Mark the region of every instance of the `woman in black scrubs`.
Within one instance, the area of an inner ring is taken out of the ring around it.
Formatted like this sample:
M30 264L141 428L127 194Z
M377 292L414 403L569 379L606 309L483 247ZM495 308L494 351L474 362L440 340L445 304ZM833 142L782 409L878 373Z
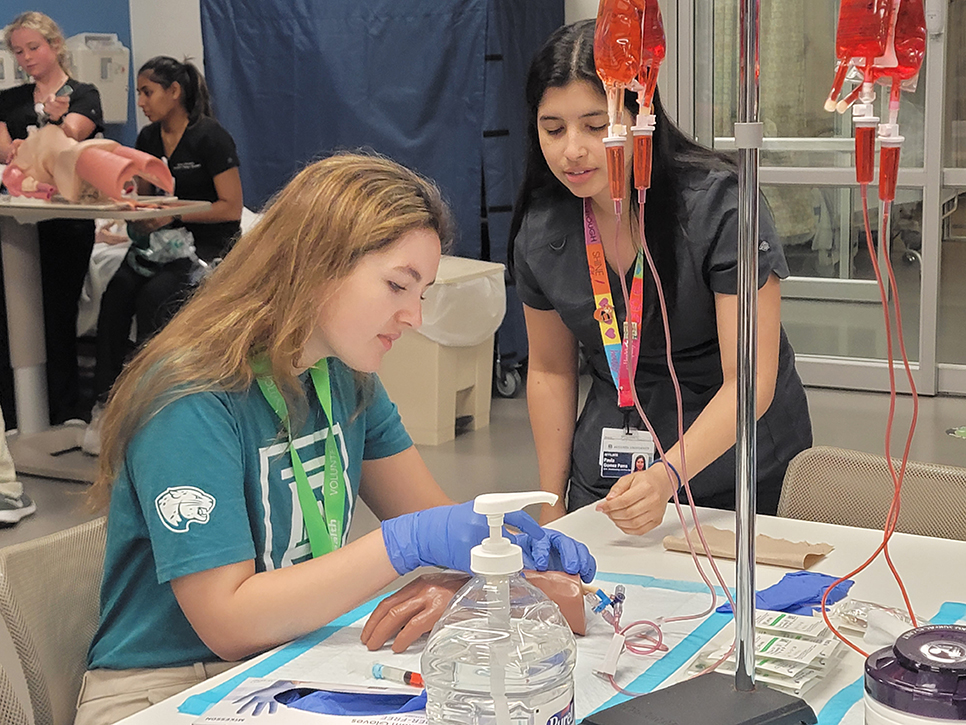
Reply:
M567 497L567 506L544 507L542 524L594 501L625 533L641 534L660 524L674 486L662 464L631 471L634 451L626 451L626 473L614 473L612 441L627 428L643 428L636 410L619 406L612 366L605 352L606 312L616 317L616 330L623 330L625 311L620 275L631 290L640 237L636 197L617 224L609 189L603 140L608 124L606 97L593 65L594 22L584 21L555 31L530 67L526 91L529 111L527 170L511 223L511 258L518 292L524 304L529 342L528 401L542 488ZM646 199L644 223L648 246L655 259L669 307L672 357L682 388L687 470L698 505L734 509L737 316L737 177L733 161L693 142L674 126L655 97L652 183ZM780 325L780 280L789 273L771 217L763 206L760 222L758 285L758 511L775 513L787 464L796 453L811 445L811 428L804 390L794 364L794 354ZM651 275L644 272L640 352L633 379L641 405L676 471L682 471L675 396L666 361L664 328ZM588 262L596 229L613 307L598 310ZM583 411L577 419L578 344L589 358L592 382ZM637 113L635 93L625 97L625 124ZM633 196L629 152L626 199Z
M129 236L136 244L148 245L151 233L163 227L186 229L191 235L197 256L208 264L227 253L239 232L243 200L238 157L232 136L214 119L206 85L196 66L163 55L148 60L140 69L137 78L138 105L151 123L139 132L135 148L166 160L175 182L175 193L180 199L211 201L209 210L177 218L165 217L128 225ZM102 404L132 349L129 339L132 318L136 318L138 346L151 337L174 315L186 298L191 284L192 261L187 257L156 265L132 249L110 282L103 296L98 320L95 397ZM97 451L96 439L88 438L84 449L92 453ZM142 195L154 191L149 184L139 181ZM99 404L92 415L99 416Z
M0 92L0 162L6 162L18 140L26 138L29 127L50 123L60 125L68 136L82 142L103 130L103 117L99 93L94 86L71 79L68 74L64 36L52 19L38 11L20 14L4 31L4 40L20 67L32 77L32 82ZM45 329L50 422L57 424L80 415L77 333L78 302L94 242L94 223L90 220L55 219L38 223ZM4 400L3 405L8 418L15 418L13 401ZM9 353L4 350L4 373L9 374ZM3 348L8 344L4 333Z

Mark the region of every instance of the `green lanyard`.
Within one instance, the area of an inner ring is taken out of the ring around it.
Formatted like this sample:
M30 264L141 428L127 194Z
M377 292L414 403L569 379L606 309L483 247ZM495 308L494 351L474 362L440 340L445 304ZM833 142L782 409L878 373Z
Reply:
M327 365L324 360L309 369L316 393L329 426L325 442L325 463L322 507L325 514L324 518L294 445L286 403L272 377L259 374L262 364L253 364L256 374L256 379L263 395L283 424L288 438L289 448L299 502L313 557L317 558L341 547L344 524L346 486L342 464L335 439L334 420L332 413L331 392Z

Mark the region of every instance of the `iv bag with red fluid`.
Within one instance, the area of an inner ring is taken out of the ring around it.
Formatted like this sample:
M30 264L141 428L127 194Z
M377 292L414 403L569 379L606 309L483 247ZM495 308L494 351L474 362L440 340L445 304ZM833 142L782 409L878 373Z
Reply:
M657 0L644 0L644 9L642 29L642 44L640 69L637 76L638 81L644 90L641 113L645 112L651 105L657 81L658 70L666 55L666 41L660 8Z
M609 185L612 199L619 204L624 194L624 155L622 143L617 143L623 114L623 103L624 89L634 81L640 65L641 43L641 12L630 0L601 0L596 23L594 46L594 54L597 73L604 85L607 98L609 123L608 138L605 142Z
M875 63L873 71L875 78L889 77L896 81L906 81L913 78L919 73L924 58L926 43L926 33L923 0L900 0L897 11L893 44L896 64L887 66L880 65L881 59Z
M641 13L630 0L601 0L598 12L594 41L594 59L597 73L605 87L618 86L627 87L637 75L641 60Z
M884 54L892 23L896 0L841 0L836 38L836 55L839 60L826 108L831 111L840 93L848 68L853 59L870 63L876 58Z
M666 55L666 40L660 8L657 0L644 0L644 16L642 28L642 61L637 80L640 86L639 95L639 114L645 115L649 114L657 82L659 68ZM652 162L652 151L653 137L651 133L634 133L634 186L639 190L649 189L650 185Z
M847 61L852 58L876 58L884 53L892 21L892 16L895 6L895 0L841 0L836 37L836 54L839 59Z

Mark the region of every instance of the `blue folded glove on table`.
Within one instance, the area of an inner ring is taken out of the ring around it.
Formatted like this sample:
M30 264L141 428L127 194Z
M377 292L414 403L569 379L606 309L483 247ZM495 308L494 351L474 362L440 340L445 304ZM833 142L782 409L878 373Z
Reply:
M438 566L470 572L470 550L490 535L486 517L473 511L473 501L457 505L436 507L397 517L382 522L383 539L393 567L401 576L421 566ZM534 519L522 510L505 515L505 523L518 529L523 533L507 533L508 537L523 550L524 568L542 571L551 569L579 575L586 582L592 581L596 572L596 562L585 545L557 531L540 527Z
M295 688L278 695L277 699L288 707L315 713L360 717L417 711L425 709L426 703L426 692L414 690L413 694L367 693L348 693L300 688Z
M817 572L798 571L785 574L780 582L756 593L756 608L759 609L811 616L816 608L820 606L824 591L839 578ZM825 604L831 605L845 597L854 582L850 580L844 580L830 593ZM731 605L727 603L717 608L716 612L732 613Z

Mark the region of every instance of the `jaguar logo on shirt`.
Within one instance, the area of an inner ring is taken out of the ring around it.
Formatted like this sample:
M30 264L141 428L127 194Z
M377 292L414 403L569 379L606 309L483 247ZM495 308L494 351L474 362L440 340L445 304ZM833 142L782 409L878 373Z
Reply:
M216 501L214 497L200 489L192 486L167 487L155 500L156 509L163 524L170 530L176 533L185 533L192 523L204 524L209 521L211 512L215 508Z

